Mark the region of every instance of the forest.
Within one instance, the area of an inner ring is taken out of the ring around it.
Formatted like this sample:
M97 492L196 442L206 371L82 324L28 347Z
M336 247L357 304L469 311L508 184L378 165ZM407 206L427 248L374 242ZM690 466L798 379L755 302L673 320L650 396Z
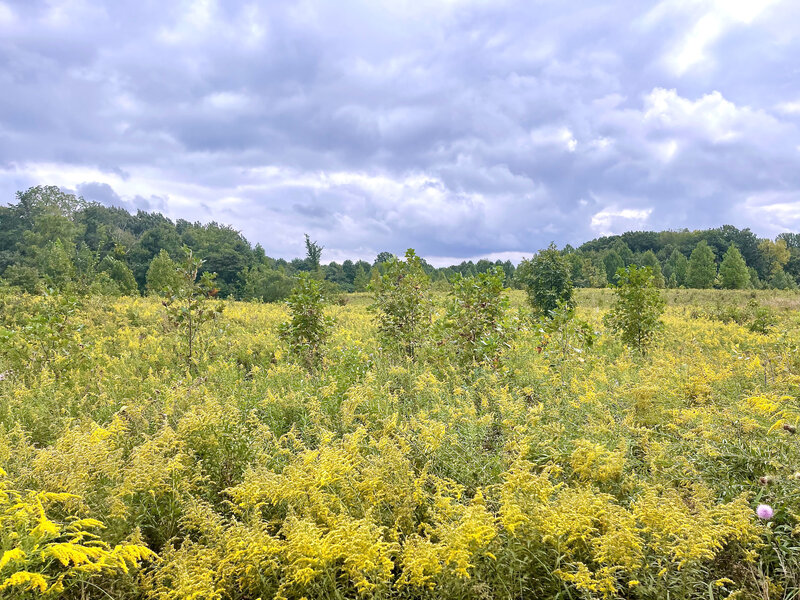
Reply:
M50 288L109 295L142 295L159 292L168 282L175 265L183 259L186 247L203 261L201 272L215 273L220 297L271 302L287 298L299 273L311 272L326 282L329 292L362 292L382 271L381 265L392 257L392 252L380 252L371 263L364 260L322 263L322 246L306 238L307 256L290 260L268 257L260 245L254 246L232 227L216 223L174 222L157 212L132 214L123 209L89 202L51 186L39 186L17 193L16 202L0 208L0 277L3 283L34 293ZM749 230L726 225L715 229L695 231L630 232L589 241L576 248L567 246L559 251L569 261L572 283L578 287L600 288L615 285L617 269L631 265L651 267L661 288L796 289L800 275L800 234L782 233L775 240L759 238ZM507 286L522 287L512 262L482 260L441 268L433 268L423 260L422 265L437 290L448 290L454 275L475 276L495 267L503 268Z

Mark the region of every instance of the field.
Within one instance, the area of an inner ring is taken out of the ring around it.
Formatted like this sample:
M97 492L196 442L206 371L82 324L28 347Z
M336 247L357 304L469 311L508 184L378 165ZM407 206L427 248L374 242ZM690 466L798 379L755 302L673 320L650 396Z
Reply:
M646 355L630 351L604 329L602 316L613 301L609 290L580 290L577 317L589 324L590 335L569 323L545 332L527 314L523 294L512 291L511 312L520 313L515 340L495 364L465 368L454 365L433 341L411 360L381 351L367 295L355 295L328 310L336 321L321 367L311 372L292 362L277 333L288 312L283 305L226 302L223 313L200 330L194 367L186 368L184 338L172 327L160 299L0 295L0 598L195 599L342 598L795 598L800 591L800 355L800 296L787 292L668 291L664 326ZM771 519L759 519L755 509L762 503L775 509Z

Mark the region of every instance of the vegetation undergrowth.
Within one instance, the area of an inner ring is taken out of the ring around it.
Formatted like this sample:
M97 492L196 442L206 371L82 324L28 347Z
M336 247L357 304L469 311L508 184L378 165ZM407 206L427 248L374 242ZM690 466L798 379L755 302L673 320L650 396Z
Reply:
M669 290L659 329L648 330L646 355L606 327L604 317L616 302L610 290L575 290L575 309L561 303L547 315L531 315L522 292L504 290L500 271L457 282L447 296L418 288L412 257L387 269L400 284L382 303L358 293L345 305L324 305L317 283L309 277L288 306L229 301L202 325L202 350L188 354L188 339L161 298L37 296L4 292L0 302L0 598L236 599L275 598L794 598L800 591L800 371L798 297L791 292ZM384 312L412 322L424 332L412 340L379 320ZM760 503L772 506L772 518L760 519L754 511Z

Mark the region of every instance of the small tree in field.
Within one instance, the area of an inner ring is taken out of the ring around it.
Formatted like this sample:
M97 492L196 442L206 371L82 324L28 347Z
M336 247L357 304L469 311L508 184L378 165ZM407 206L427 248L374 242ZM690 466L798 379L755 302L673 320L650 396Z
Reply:
M387 346L396 348L408 356L413 356L416 348L426 336L431 323L432 307L430 296L430 281L423 269L421 260L412 249L408 249L405 254L406 260L402 261L394 257L384 263L383 273L369 286L374 295L374 303L368 308L377 315L378 332L382 342Z
M456 276L452 283L452 288L442 324L446 332L446 341L450 344L462 366L469 366L482 363L490 363L496 365L501 353L510 343L513 333L513 327L508 314L509 302L503 282L505 273L498 267L493 267L486 272L473 277Z
M333 324L333 319L325 314L325 300L320 281L315 279L308 273L300 273L297 283L287 301L290 312L290 320L281 324L279 331L280 337L287 343L290 355L299 361L307 370L312 370L320 364L323 355L324 345L328 338Z
M547 315L562 305L573 306L573 286L571 281L569 264L565 257L558 251L553 243L548 248L539 252L531 259L522 261L516 272L516 276L526 290L531 306L541 314Z
M173 287L167 290L168 294L163 303L166 308L168 320L178 331L184 343L186 364L190 371L195 372L197 367L199 333L205 324L216 319L223 312L223 304L219 302L212 302L218 291L214 284L215 274L205 272L198 278L203 261L195 257L189 248L184 247L185 257L184 262L176 267L177 275Z
M637 267L632 265L617 271L618 286L614 290L614 304L605 318L606 326L616 332L624 343L644 353L661 324L660 317L663 313L665 303L659 291L655 286L655 279L650 267Z

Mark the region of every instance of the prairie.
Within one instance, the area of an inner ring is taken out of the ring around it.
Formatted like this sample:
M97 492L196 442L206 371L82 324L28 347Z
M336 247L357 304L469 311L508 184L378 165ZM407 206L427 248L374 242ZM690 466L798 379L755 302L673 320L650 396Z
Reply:
M367 295L349 295L346 304L327 307L336 322L319 368L310 371L293 362L277 332L288 313L283 305L226 301L220 317L199 329L194 365L186 366L184 343L158 298L1 295L0 305L0 597L197 599L316 598L794 598L800 591L800 367L800 296L790 292L667 291L663 327L646 355L629 350L604 328L602 316L611 304L610 290L578 290L577 318L589 326L584 332L568 322L549 330L528 315L522 292L510 292L516 334L495 365L454 365L433 335L411 359L381 349ZM770 505L775 515L764 520L755 513L760 504Z

